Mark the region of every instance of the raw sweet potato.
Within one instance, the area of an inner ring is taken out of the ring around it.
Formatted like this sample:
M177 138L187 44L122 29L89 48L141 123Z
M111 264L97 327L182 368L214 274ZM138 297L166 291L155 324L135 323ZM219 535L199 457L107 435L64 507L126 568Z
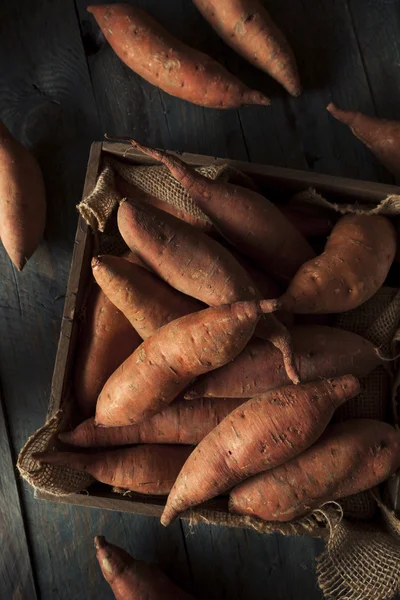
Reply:
M172 36L155 19L139 8L126 4L107 4L88 7L88 12L92 13L107 40L115 52L126 65L143 78L170 94L177 97L205 107L227 109L249 104L269 105L269 99L259 91L252 90L231 74L220 64L205 54L188 46Z
M269 392L262 396L249 400L231 413L199 443L183 467L170 493L161 520L162 524L167 525L185 510L220 494L250 476L279 465L298 455L315 442L324 430L338 406L359 393L359 383L355 377L348 375L340 378L310 383L298 386L290 386Z
M193 298L183 294L171 287L148 270L130 262L126 259L113 256L102 256L92 259L92 269L94 278L109 299L125 316L143 339L149 337L165 324L187 314L201 310L205 306Z
M86 472L99 482L143 494L160 495L168 494L182 466L192 450L192 446L157 445L141 445L118 449L109 449L104 451L88 453L80 452L43 452L34 454L33 458L41 464L49 464L68 467L77 471Z
M400 122L396 121L383 119L375 117L371 117L360 112L343 110L331 103L327 106L327 110L339 121L349 126L352 132L377 158L395 177L400 177Z
M230 512L246 514L270 521L287 521L302 516L327 501L339 499L373 487L385 480L400 466L400 443L399 434L391 425L370 419L355 419L342 423L329 426L319 440L305 452L285 464L250 478L232 490L230 496Z
M101 392L96 405L96 425L111 426L121 426L140 423L166 408L190 382L195 377L225 364L237 356L244 348L253 334L256 325L262 313L263 301L248 301L217 307L209 308L180 318L166 325L140 345L137 349L111 376Z
M296 61L290 46L280 29L276 25L260 0L192 0L198 9L223 40L237 52L252 64L267 73L281 84L292 96L299 96L301 92L301 86Z
M371 216L361 215L346 215L340 219L334 228L321 255L305 263L299 270L291 282L285 294L277 301L270 301L271 310L279 309L302 314L322 314L344 312L358 307L374 295L383 284L394 259L396 248L396 235L394 227L386 217L375 215Z
M301 381L305 383L319 379L337 377L350 373L357 377L363 377L383 362L374 345L355 333L326 326L312 325L308 326L295 326L289 330L292 338L296 362ZM259 339L253 339L236 359L222 367L204 375L185 392L185 397L191 399L203 397L223 397L250 398L291 383L283 367L281 354L269 343Z
M74 390L78 407L83 416L88 417L94 415L97 398L110 375L124 362L141 343L142 339L123 314L117 309L97 286L93 285L88 298L85 319L80 330L77 346L78 350L74 368Z
M122 427L95 427L94 418L88 419L79 425L72 431L60 433L58 437L63 442L71 445L83 447L99 447L120 446L140 443L185 444L196 445L227 415L244 402L244 399L226 398L205 398L192 401L176 400L162 412L155 415L150 419L139 424Z
M0 120L0 238L7 253L16 268L21 271L28 260L36 249L43 235L45 225L46 209L46 198L44 182L40 167L33 155L17 140L13 137L4 124Z
M274 204L256 192L224 181L208 179L178 157L169 153L144 146L134 140L130 140L132 146L149 156L164 164L190 195L193 200L210 219L218 231L241 252L252 259L268 274L279 280L287 282L292 278L304 262L316 255L306 240Z
M183 591L163 574L156 565L149 565L144 562L134 559L121 548L108 543L103 536L97 536L94 540L97 558L104 577L111 587L116 600L193 600L193 597Z
M242 300L261 299L262 296L245 270L235 259L230 252L215 240L175 217L154 207L136 202L122 202L118 211L118 225L120 232L126 243L151 269L176 289L195 298L211 306L217 306ZM286 369L291 380L295 383L299 381L294 362L290 338L287 329L275 318L271 319L271 314L260 322L257 329L257 335L269 340L282 352Z

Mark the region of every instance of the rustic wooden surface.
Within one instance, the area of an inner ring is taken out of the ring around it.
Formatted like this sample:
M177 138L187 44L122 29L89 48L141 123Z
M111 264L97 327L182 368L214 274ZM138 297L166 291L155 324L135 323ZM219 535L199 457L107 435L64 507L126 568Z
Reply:
M233 71L271 95L272 107L251 107L225 112L205 110L170 97L139 79L122 64L105 43L82 0L3 0L0 11L0 117L19 139L33 149L43 169L48 193L48 215L45 240L22 274L18 274L0 248L1 285L0 290L0 376L2 381L4 416L0 413L1 429L0 537L2 541L0 568L1 597L25 600L37 597L58 600L112 598L94 559L92 538L102 533L140 558L159 562L178 583L190 589L202 600L227 598L234 600L321 598L315 579L314 562L322 543L306 538L265 537L249 531L226 530L203 524L192 528L179 522L164 530L154 518L35 501L31 488L17 479L12 462L29 435L42 424L46 413L77 215L74 207L80 198L90 142L101 137L103 133L133 135L148 143L180 150L296 168L308 168L317 172L393 183L393 179L355 139L324 110L330 99L347 108L358 108L383 117L400 118L400 18L397 0L268 0L269 9L289 37L296 52L306 92L298 99L291 99L277 84L242 61L216 37L188 0L139 0L134 3L148 9L182 39L210 53Z

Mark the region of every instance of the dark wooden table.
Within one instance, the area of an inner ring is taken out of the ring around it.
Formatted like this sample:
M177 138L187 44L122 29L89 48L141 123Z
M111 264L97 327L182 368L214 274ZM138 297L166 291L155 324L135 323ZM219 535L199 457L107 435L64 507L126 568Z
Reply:
M2 0L0 7L0 117L17 137L34 150L44 171L48 193L48 215L45 240L21 275L15 271L4 251L0 248L0 372L2 388L0 427L0 591L1 600L83 600L112 598L111 592L103 581L94 556L93 537L99 533L120 544L138 558L159 562L175 580L204 600L320 599L313 563L323 544L308 538L264 536L252 532L199 525L192 529L179 522L165 530L156 519L52 504L35 500L32 489L19 479L14 466L19 449L45 419L77 216L75 206L80 198L90 142L102 138L103 133L133 135L150 144L175 149L391 183L391 177L348 131L330 117L325 108L329 101L388 118L400 118L400 21L398 0L268 0L270 10L291 41L297 55L305 91L299 99L292 99L268 77L254 70L219 41L188 0L141 0L134 3L148 9L183 40L207 51L248 82L267 92L272 98L271 108L253 107L224 112L203 109L172 98L144 82L125 67L104 42L82 0Z

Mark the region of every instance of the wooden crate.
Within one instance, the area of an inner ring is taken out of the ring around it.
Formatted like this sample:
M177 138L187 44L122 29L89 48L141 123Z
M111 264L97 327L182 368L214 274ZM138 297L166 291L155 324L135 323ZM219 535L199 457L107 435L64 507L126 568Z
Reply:
M369 182L347 179L295 170L185 153L181 158L193 165L228 164L248 174L265 188L280 195L291 194L304 190L310 187L314 188L324 196L336 202L357 202L376 204L391 194L400 194L398 187ZM71 384L79 317L88 283L92 277L90 264L95 243L95 236L90 228L80 216L78 223L67 291L52 385L48 416L52 416L61 408L66 408L66 403L71 402ZM89 493L58 496L36 491L36 498L58 502L160 517L166 500L134 494L128 497L111 492L107 486L97 484L90 487ZM112 155L136 164L155 164L152 159L135 150L128 144L105 142L92 143L88 164L83 197L91 193L94 188L103 155ZM210 510L227 512L227 499L218 498L206 504Z

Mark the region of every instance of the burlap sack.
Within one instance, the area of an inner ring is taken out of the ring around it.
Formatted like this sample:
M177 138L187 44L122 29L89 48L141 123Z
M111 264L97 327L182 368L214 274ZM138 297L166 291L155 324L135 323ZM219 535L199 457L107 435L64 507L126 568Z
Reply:
M204 509L191 511L189 515L192 523L203 522L229 526L250 528L262 533L305 534L327 539L326 549L317 561L318 581L326 599L346 600L385 600L400 592L400 522L381 499L377 489L336 503L328 503L306 517L292 523L267 523L251 517L241 517L218 511ZM120 253L126 248L116 231L115 222L111 217L120 198L114 187L114 172L140 189L193 214L203 217L184 190L159 166L144 167L130 166L111 158L104 165L94 192L78 206L80 212L94 230L102 232L99 242L104 251ZM56 495L65 495L84 491L93 481L91 477L66 468L38 465L32 456L35 452L55 449L58 445L56 434L67 426L66 412L71 406L69 393L62 411L50 416L49 421L29 439L19 456L18 467L21 474L34 488ZM400 291L384 287L375 297L358 309L337 317L337 326L359 333L381 348L382 353L387 355L398 350L393 345L399 340ZM389 387L392 387L391 398L397 398L397 377L398 365L396 361L389 361L363 380L363 393L340 410L336 418L342 419L358 417L385 417L390 403ZM400 198L392 195L375 208L350 205L332 205L313 190L306 190L293 198L293 204L310 203L341 212L369 212L393 215L400 214ZM229 168L202 167L202 172L209 177L229 177ZM379 514L370 522L350 521L343 517L343 510L351 517L371 516L379 506Z

